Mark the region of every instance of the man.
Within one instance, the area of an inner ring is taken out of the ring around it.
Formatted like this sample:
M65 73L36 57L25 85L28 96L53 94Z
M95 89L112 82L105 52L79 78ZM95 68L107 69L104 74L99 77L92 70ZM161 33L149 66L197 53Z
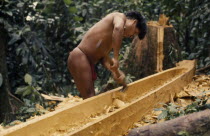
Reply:
M68 68L75 81L77 88L83 98L88 98L95 95L94 86L94 81L97 76L94 69L94 64L100 61L107 69L111 71L114 79L120 84L124 84L125 76L123 72L119 70L119 59L118 61L119 52L121 45L123 37L133 37L138 34L139 39L143 39L146 33L146 29L147 29L145 20L140 13L136 12L130 12L126 14L116 12L107 15L101 20L89 29L78 46L69 54L68 63ZM112 59L108 56L111 50L113 50L114 55Z

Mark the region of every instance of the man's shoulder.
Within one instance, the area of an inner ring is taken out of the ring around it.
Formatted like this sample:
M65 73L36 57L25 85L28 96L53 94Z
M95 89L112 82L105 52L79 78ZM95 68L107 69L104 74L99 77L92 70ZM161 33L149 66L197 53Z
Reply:
M117 12L113 12L108 15L115 16L120 16L124 17L126 15L123 13Z
M114 19L115 17L119 17L123 19L127 18L126 17L124 13L117 12L113 12L109 14L104 18L110 18Z

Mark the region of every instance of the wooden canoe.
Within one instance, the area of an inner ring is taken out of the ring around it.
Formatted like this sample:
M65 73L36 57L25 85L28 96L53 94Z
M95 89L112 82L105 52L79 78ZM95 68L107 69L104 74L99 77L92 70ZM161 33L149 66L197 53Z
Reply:
M75 105L66 107L26 122L0 132L0 135L11 136L56 136L60 135L73 136L116 136L124 134L133 124L133 123L138 121L149 111L158 106L158 104L168 102L176 93L180 92L183 87L187 85L191 81L195 71L195 61L191 60L186 60L177 64L177 67L172 68L136 81L129 84L127 89L124 93L119 91L122 87L117 88L99 95L90 98L80 102ZM122 101L120 102L125 102L123 106L116 108L112 112L108 110L107 113L107 108L111 107L116 100L116 99Z

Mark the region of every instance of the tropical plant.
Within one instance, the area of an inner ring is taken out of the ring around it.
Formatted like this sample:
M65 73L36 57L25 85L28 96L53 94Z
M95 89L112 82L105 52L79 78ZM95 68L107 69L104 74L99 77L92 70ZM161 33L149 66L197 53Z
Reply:
M173 119L177 117L189 114L195 112L201 111L207 109L209 109L210 108L210 104L208 103L207 105L207 102L209 98L206 93L210 92L208 91L206 92L204 92L199 95L200 96L195 97L195 101L185 107L182 107L177 105L173 103L164 104L164 107L163 108L155 109L157 111L162 111L162 112L158 117L158 119L164 119L168 120Z
M201 1L197 0L175 0L171 1L163 0L158 1L154 0L142 1L144 0L132 0L128 1L124 0L42 0L2 0L0 3L0 23L4 28L9 37L9 41L7 42L6 59L11 90L12 94L16 94L20 99L30 99L30 101L34 103L42 101L39 94L44 93L48 94L53 93L57 95L62 95L67 96L68 92L78 96L78 92L70 75L67 68L66 62L70 51L78 45L86 31L95 23L107 14L115 11L124 12L136 10L144 14L147 20L157 20L160 13L164 13L170 17L170 21L176 30L177 37L180 45L183 49L182 54L184 59L198 59L198 67L208 66L210 63L210 42L208 37L210 36L210 28L208 24L210 23L210 4L209 0L205 0ZM100 80L96 81L95 86L100 89L103 84L106 84L109 79L110 73L100 65L97 65ZM121 54L126 54L128 48L131 40L126 39L123 43ZM0 87L5 82L0 72ZM124 60L124 55L120 55L120 60ZM31 77L32 82L28 82L29 77ZM132 81L133 77L132 76L128 79Z

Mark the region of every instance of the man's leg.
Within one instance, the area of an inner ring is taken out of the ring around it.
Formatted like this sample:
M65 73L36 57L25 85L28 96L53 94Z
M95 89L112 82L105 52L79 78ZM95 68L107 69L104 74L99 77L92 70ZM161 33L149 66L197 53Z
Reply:
M77 88L80 93L83 99L88 98L95 95L94 87L94 83L92 79L92 75L91 66L87 57L80 49L76 48L70 53L68 60L68 68L70 72L73 77L76 84Z

